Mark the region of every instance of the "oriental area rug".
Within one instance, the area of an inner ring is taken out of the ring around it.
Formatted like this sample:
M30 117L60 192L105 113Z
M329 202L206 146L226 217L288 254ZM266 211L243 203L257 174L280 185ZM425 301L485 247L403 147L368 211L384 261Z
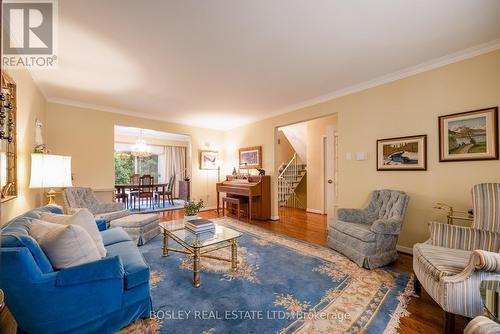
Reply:
M201 258L201 288L192 287L192 259L184 254L172 253L167 257L162 257L162 235L158 236L140 249L151 268L151 285L154 311L151 319L142 319L121 330L118 334L145 333L186 333L209 334L244 333L278 333L282 334L301 333L315 334L354 333L397 333L400 317L408 315L406 306L413 293L413 275L405 272L399 272L387 267L369 271L359 267L344 256L330 249L310 244L290 238L229 218L215 218L215 222L243 233L238 242L238 270L232 271L230 262L206 258ZM213 252L218 256L230 258L230 247ZM170 247L177 245L171 239Z

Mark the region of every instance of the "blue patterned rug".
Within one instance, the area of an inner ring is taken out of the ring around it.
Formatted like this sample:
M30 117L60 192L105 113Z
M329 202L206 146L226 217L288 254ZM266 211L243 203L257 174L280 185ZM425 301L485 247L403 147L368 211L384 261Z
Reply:
M181 333L185 334L268 333L326 333L396 333L400 317L407 315L406 306L413 291L413 276L408 273L395 271L387 268L370 271L363 269L334 251L282 236L230 218L219 218L217 222L242 232L243 236L239 240L238 257L240 264L235 272L230 271L230 263L211 259L202 258L201 288L192 288L191 259L184 254L172 253L166 258L161 256L162 236L157 237L140 248L152 270L151 277L154 314L154 319L139 320L119 333ZM217 255L230 258L230 249L217 250Z

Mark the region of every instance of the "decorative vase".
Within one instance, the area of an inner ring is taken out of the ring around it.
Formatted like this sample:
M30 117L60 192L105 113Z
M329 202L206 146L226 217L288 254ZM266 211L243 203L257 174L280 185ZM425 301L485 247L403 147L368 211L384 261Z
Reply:
M185 221L189 221L193 220L198 219L198 218L197 214L193 215L185 215L185 218L184 216Z

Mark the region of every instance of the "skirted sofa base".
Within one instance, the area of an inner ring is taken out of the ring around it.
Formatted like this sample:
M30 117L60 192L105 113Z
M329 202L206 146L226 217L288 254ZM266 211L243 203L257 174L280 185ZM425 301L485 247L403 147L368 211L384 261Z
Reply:
M79 333L112 334L140 317L149 317L152 308L149 279L149 268L136 245L122 228L117 228L100 232L108 255L100 260L55 271L47 257L38 244L28 233L32 219L39 219L42 211L62 214L62 208L57 206L47 206L30 211L19 217L15 218L2 227L0 235L0 288L5 292L5 300L17 321L20 333L40 334Z

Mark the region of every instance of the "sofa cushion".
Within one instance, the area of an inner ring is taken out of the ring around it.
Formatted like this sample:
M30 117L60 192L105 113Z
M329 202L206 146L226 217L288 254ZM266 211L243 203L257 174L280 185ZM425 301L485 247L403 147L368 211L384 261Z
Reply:
M106 246L107 250L107 257L115 256L119 256L122 261L125 273L125 289L135 288L134 287L149 282L149 268L138 248L131 240L111 244ZM113 231L113 229L108 231Z
M113 244L125 241L131 241L131 239L129 235L121 228L112 228L114 229L109 229L101 232L101 236L102 236L105 247Z
M356 223L346 222L339 220L335 220L330 226L335 229L352 237L356 238L365 242L374 242L376 238L376 234L370 230L371 224Z
M104 246L103 241L101 234L98 229L93 215L88 209L83 208L79 209L71 215L56 214L48 213L41 213L41 219L45 221L55 223L67 225L72 224L80 226L86 230L89 234L93 240L102 258L106 256L106 250Z
M32 237L36 240L49 259L52 265L56 269L62 269L90 262L99 260L101 257L93 240L83 227L73 224L67 225L51 223L35 219L33 219L29 232Z
M458 249L446 248L423 243L414 245L414 257L423 265L425 269L434 279L438 281L445 276L452 276L458 274L466 267L469 262L470 258L472 252Z

